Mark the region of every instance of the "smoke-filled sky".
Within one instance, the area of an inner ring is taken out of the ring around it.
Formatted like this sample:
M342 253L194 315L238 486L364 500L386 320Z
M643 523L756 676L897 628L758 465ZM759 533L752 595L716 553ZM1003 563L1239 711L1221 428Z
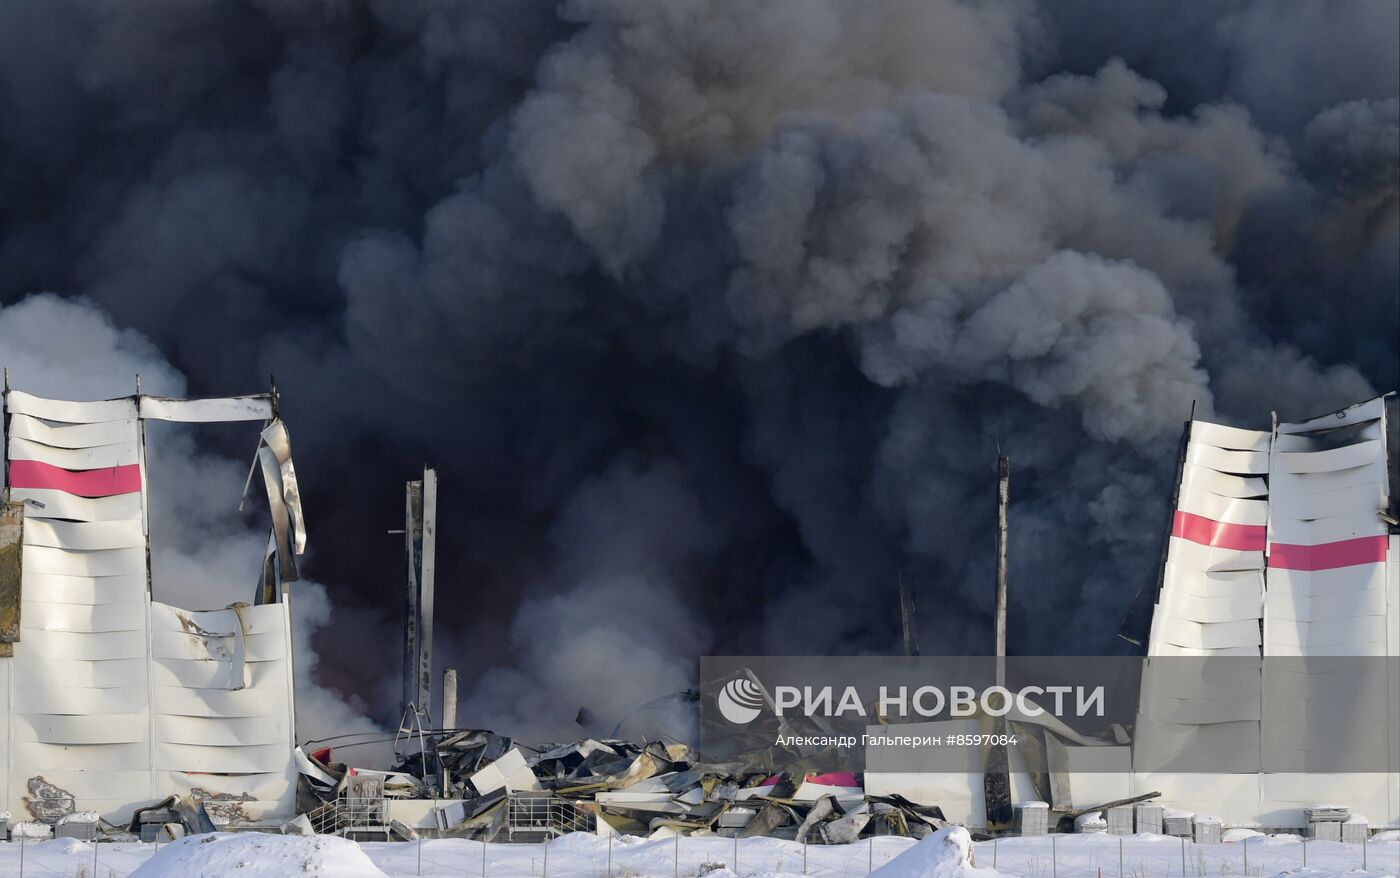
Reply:
M310 531L309 598L319 681L382 721L396 721L402 554L402 483L428 461L441 471L438 660L464 669L461 722L527 737L574 737L580 705L612 724L639 703L690 684L698 654L891 652L897 648L897 576L915 590L925 653L989 650L997 448L1012 456L1010 649L1018 654L1110 652L1123 611L1157 564L1179 425L1190 409L1243 426L1316 413L1400 386L1400 13L1393 0L1178 2L955 0L562 0L247 0L240 2L48 0L0 5L0 350L16 387L97 396L128 394L134 370L198 396L260 391L275 372L292 432ZM163 593L160 578L226 580L244 562L250 594L260 548L257 517L220 519L209 496L235 492L254 440L234 430L173 433L169 482L199 498L174 501L163 536L155 519L157 596L179 604L247 596Z

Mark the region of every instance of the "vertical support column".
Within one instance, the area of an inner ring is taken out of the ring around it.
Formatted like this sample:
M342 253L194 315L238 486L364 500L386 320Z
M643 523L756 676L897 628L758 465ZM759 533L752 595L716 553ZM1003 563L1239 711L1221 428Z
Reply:
M402 713L406 715L411 704L422 719L427 719L431 708L432 629L433 625L437 486L435 469L425 468L423 479L407 482L406 489L405 532L407 563L407 579L405 596Z
M422 710L418 695L419 639L419 589L417 563L418 557L417 543L421 536L422 484L421 479L406 483L405 534L407 569L404 610L404 635L402 665L402 698L400 712L405 718L410 708Z
M1007 619L1007 558L1009 483L1009 457L999 456L998 471L997 553L996 589L995 652L997 661L996 680L998 686L1005 686L1006 629Z
M446 732L454 731L457 727L457 697L458 677L457 670L453 668L445 668L443 679L441 728Z
M435 558L437 483L436 470L425 467L422 482L422 516L419 534L419 568L418 695L420 712L426 718L430 715L432 693L435 578Z
M1009 830L1013 819L1010 789L1008 746L1002 741L1008 729L1004 716L983 716L981 723L982 730L990 734L989 743L984 746L983 779L987 831ZM1009 458L1003 455L998 460L998 495L996 548L997 554L995 638L995 675L997 686L1005 686L1007 591L1007 540L1008 532L1007 513L1009 497Z

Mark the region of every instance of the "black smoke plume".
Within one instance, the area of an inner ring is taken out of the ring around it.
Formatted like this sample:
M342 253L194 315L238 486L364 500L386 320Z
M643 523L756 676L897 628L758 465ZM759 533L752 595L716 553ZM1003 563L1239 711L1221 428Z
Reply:
M528 736L570 736L581 704L610 725L650 698L690 684L698 653L891 652L897 641L896 576L916 589L925 652L986 651L991 643L993 483L998 447L1013 458L1011 648L1018 653L1111 651L1121 613L1157 562L1177 427L1189 410L1243 425L1318 412L1400 385L1400 8L1392 2L1056 3L944 0L563 0L362 0L120 3L49 0L0 6L0 321L24 317L30 373L11 371L16 386L30 386L80 338L85 318L144 337L145 353L198 395L249 391L276 373L295 443L314 549L308 570L328 588L335 614L316 634L320 681L393 721L401 581L401 483L427 461L442 472L439 658L465 670L462 721ZM243 459L250 450L221 435L201 438L203 459ZM128 361L117 357L106 394L129 393ZM92 303L60 309L37 291Z

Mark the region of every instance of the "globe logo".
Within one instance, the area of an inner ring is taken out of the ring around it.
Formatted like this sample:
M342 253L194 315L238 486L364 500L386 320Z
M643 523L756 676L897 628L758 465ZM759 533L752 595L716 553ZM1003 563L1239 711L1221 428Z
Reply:
M724 686L716 699L721 715L731 723L741 725L749 723L758 716L764 703L763 692L760 686L751 679L741 678L732 680Z

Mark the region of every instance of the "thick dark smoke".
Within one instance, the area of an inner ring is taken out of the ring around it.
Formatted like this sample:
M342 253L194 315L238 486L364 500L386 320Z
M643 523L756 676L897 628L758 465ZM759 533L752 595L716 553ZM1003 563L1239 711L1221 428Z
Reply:
M569 736L580 705L610 727L640 703L689 684L701 653L888 652L896 647L895 581L901 572L917 593L925 652L989 649L994 462L999 447L1013 457L1011 648L1020 653L1113 651L1118 619L1157 561L1177 428L1190 409L1240 424L1265 425L1270 410L1304 416L1400 385L1400 7L1389 1L1180 3L773 0L478 2L371 0L104 3L54 0L0 9L0 294L8 306L39 290L83 298L147 341L191 393L246 392L275 372L294 434L314 553L309 570L329 591L335 614L316 636L320 681L394 720L400 569L401 484L426 460L443 474L439 644L467 676L463 721L529 736ZM55 361L72 317L49 305ZM201 454L242 459L249 450L213 437Z

